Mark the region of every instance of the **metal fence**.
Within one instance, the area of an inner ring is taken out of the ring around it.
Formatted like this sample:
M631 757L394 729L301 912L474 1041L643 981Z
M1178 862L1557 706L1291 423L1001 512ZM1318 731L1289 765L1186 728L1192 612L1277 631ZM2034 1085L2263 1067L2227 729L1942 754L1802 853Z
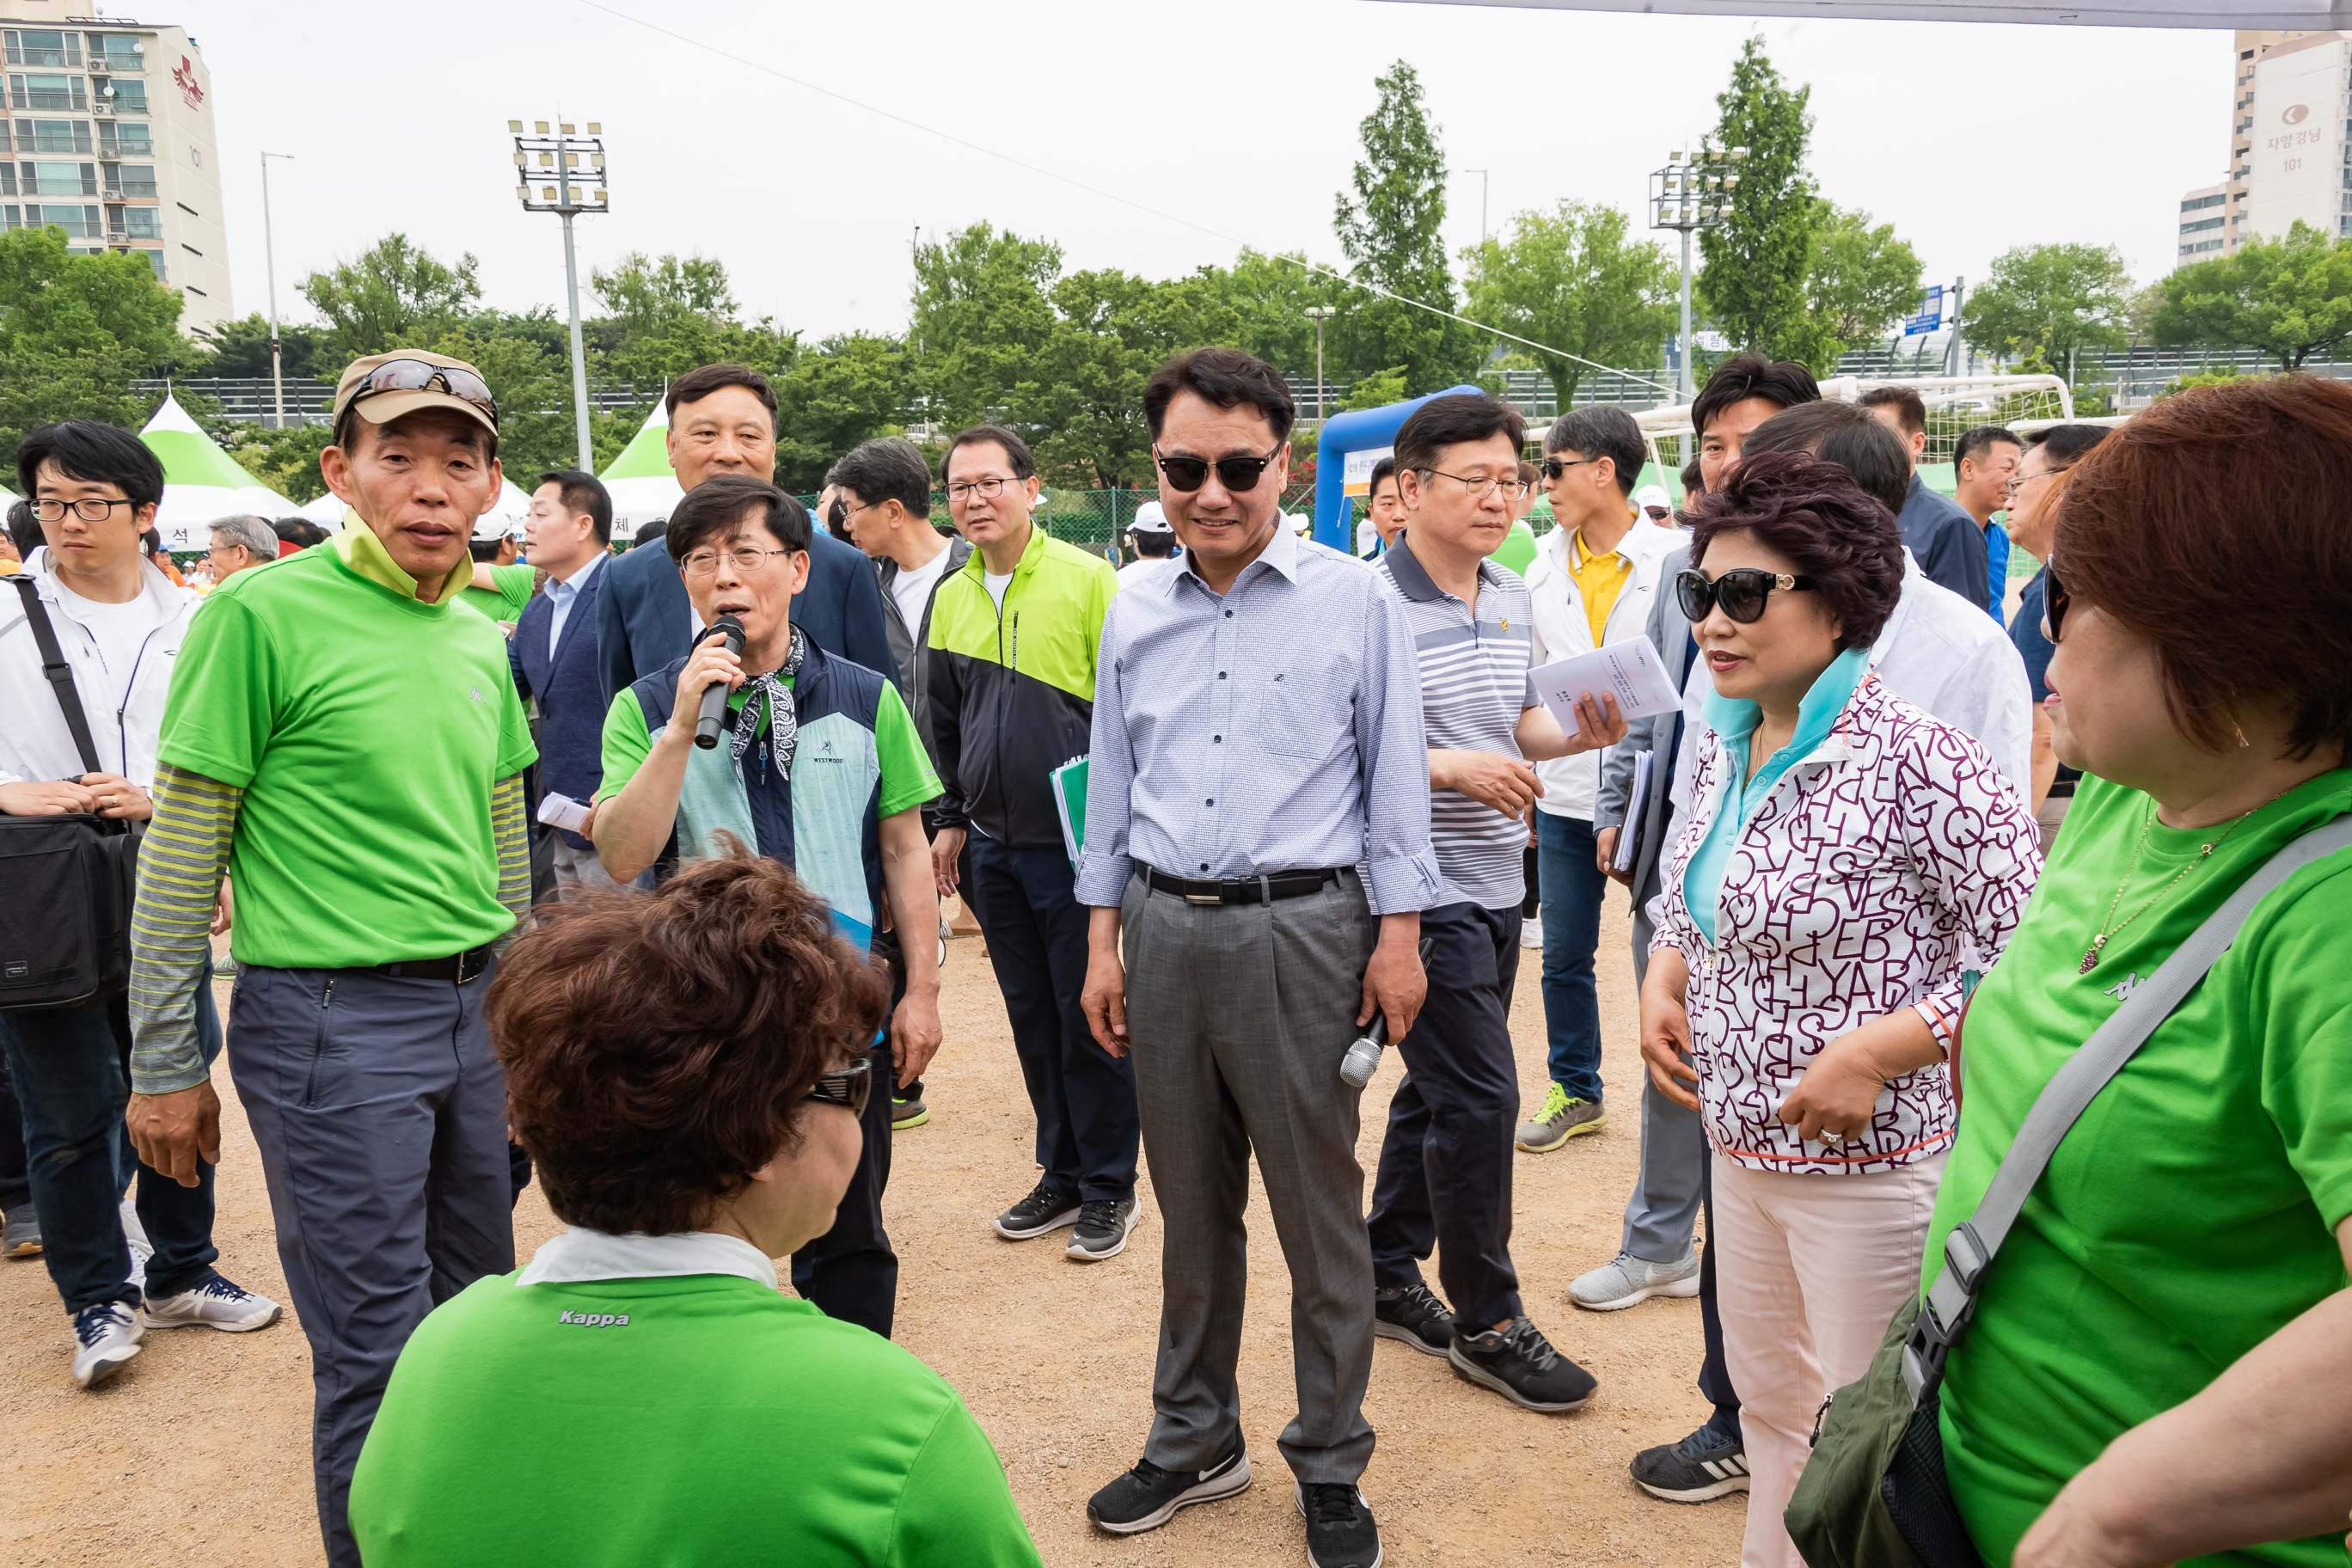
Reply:
M1045 487L1032 519L1044 526L1051 537L1103 555L1120 541L1140 505L1159 499L1153 491L1129 489L1066 489ZM1312 517L1316 487L1309 481L1289 485L1283 492L1281 507L1286 515ZM940 528L952 528L944 491L934 491L930 521ZM813 509L818 496L810 493L798 498Z

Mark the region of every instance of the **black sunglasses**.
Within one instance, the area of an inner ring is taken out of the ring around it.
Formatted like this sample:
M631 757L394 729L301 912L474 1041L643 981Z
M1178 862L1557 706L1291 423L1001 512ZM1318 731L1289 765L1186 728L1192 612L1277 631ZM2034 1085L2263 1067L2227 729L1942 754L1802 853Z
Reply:
M1809 576L1768 573L1757 568L1729 569L1711 581L1696 569L1683 571L1675 579L1680 605L1687 620L1696 625L1719 605L1727 618L1738 624L1751 624L1762 616L1771 591L1813 591L1817 583Z
M1556 481L1563 478L1569 468L1594 462L1599 459L1580 459L1564 461L1557 458L1546 458L1540 466L1541 476L1548 481Z
M1254 489L1281 447L1279 443L1264 457L1230 457L1213 460L1199 458L1162 456L1155 446L1153 449L1156 464L1171 487L1181 493L1197 492L1205 481L1209 468L1214 467L1221 484L1228 492L1242 493Z
M2054 646L2061 639L2063 619L2071 602L2070 595L2056 574L2054 557L2045 563L2043 573L2043 616L2041 628L2045 638Z
M814 1085L804 1097L811 1100L845 1107L861 1118L869 1103L873 1087L872 1061L867 1058L851 1067L819 1075Z
M496 401L489 388L478 376L462 368L436 365L414 359L391 360L373 369L357 384L343 405L345 409L370 396L394 392L439 391L478 408L496 426L498 415Z

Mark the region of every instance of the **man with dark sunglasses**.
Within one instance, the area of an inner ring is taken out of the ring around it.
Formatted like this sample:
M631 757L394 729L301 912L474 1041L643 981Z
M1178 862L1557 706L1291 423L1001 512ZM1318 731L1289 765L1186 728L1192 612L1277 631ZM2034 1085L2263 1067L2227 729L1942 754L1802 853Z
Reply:
M1382 1014L1395 1040L1411 1033L1427 984L1417 952L1421 910L1440 902L1417 659L1401 605L1363 562L1293 534L1282 516L1294 403L1279 374L1241 351L1208 347L1176 357L1155 373L1143 395L1166 510L1186 551L1181 564L1118 595L1104 623L1093 719L1087 817L1076 893L1091 910L1085 1014L1102 1048L1132 1061L1162 1226L1162 1305L1151 1428L1139 1463L1094 1495L1087 1517L1108 1533L1135 1534L1250 1484L1236 1378L1247 1268L1243 1218L1254 1152L1290 1268L1297 1409L1278 1444L1295 1476L1310 1563L1331 1568L1378 1562L1380 1532L1357 1485L1375 1440L1361 1408L1371 1364L1374 1284L1356 1152L1360 1097L1338 1068L1359 1027Z
M209 595L178 659L162 729L154 801L133 922L131 1135L148 1164L188 1185L219 1155L219 1105L196 1040L194 992L210 968L206 930L224 870L238 891L234 945L240 967L227 1040L235 1079L262 1161L285 1277L315 1362L314 1481L329 1563L358 1565L346 1513L351 1476L400 1349L426 1313L478 1279L514 1268L504 1079L482 1013L502 947L529 906L530 884L522 772L537 757L497 626L455 602L467 582L470 532L499 492L497 407L475 367L441 355L401 349L352 363L339 382L322 476L360 520L327 544L232 579Z

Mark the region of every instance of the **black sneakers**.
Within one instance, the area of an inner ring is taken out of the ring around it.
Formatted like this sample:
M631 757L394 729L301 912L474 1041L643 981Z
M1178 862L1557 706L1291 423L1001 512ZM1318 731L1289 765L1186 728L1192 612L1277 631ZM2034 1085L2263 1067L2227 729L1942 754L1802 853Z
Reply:
M1645 1491L1663 1500L1695 1504L1750 1489L1742 1440L1704 1426L1679 1442L1642 1450L1630 1464L1632 1476Z
M1080 1262L1101 1261L1117 1256L1125 1249L1129 1235L1139 1218L1139 1199L1131 1193L1123 1199L1093 1200L1084 1203L1066 1255Z
M1073 1223L1080 1216L1079 1194L1057 1189L1043 1180L1027 1196L994 1219L993 1227L1001 1237L1012 1240L1031 1239Z
M1307 1557L1314 1568L1380 1568L1383 1552L1376 1523L1356 1486L1341 1484L1294 1484L1294 1503L1307 1522Z
M1181 1508L1229 1497L1247 1489L1251 1482L1250 1465L1238 1430L1209 1468L1197 1471L1170 1471L1144 1458L1127 1472L1097 1492L1087 1504L1087 1516L1099 1529L1120 1535L1139 1533L1165 1524Z
M1426 1354L1445 1358L1454 1337L1454 1313L1424 1283L1417 1282L1408 1287L1375 1290L1374 1335L1397 1340Z
M1523 1314L1501 1329L1473 1335L1455 1334L1448 1346L1448 1361L1460 1375L1496 1391L1523 1408L1542 1412L1573 1411L1582 1405L1597 1386L1597 1380L1581 1367L1558 1352Z

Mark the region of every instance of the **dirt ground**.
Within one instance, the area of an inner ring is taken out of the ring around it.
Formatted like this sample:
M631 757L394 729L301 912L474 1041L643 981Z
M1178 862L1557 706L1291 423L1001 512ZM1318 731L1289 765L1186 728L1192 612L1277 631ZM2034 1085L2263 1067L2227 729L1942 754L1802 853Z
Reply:
M1252 1204L1253 1285L1241 1376L1244 1427L1260 1480L1240 1498L1184 1511L1166 1529L1125 1541L1096 1534L1083 1518L1087 1496L1139 1456L1147 1426L1159 1299L1159 1229L1151 1203L1127 1254L1102 1266L1067 1262L1063 1240L1004 1244L986 1222L1034 1183L1031 1123L997 992L976 938L954 942L944 986L948 1045L928 1076L932 1123L898 1137L887 1213L902 1264L897 1338L959 1389L1004 1458L1013 1492L1047 1564L1213 1565L1297 1562L1302 1538L1275 1439L1294 1410L1285 1267L1259 1192ZM1584 1314L1567 1304L1570 1279L1613 1256L1638 1149L1637 1064L1625 896L1612 886L1600 950L1610 1125L1551 1155L1517 1157L1514 1253L1529 1313L1562 1351L1597 1373L1601 1389L1580 1413L1551 1416L1520 1411L1396 1342L1380 1340L1366 1407L1380 1444L1363 1484L1392 1563L1724 1563L1737 1559L1744 1498L1688 1508L1649 1500L1626 1477L1634 1450L1686 1434L1706 1413L1693 1385L1701 1347L1696 1302L1654 1300L1619 1314ZM154 1332L135 1363L94 1394L71 1384L67 1321L37 1261L0 1263L0 1559L10 1565L173 1561L291 1565L320 1563L310 1480L310 1355L293 1318L262 1333ZM216 1234L223 1271L252 1289L285 1300L257 1159L224 1066L225 1134ZM1525 1103L1536 1105L1546 1082L1536 953L1528 952L1513 1015ZM1360 1158L1370 1172L1400 1066L1392 1055L1365 1095ZM519 1258L559 1229L534 1185L515 1215Z

